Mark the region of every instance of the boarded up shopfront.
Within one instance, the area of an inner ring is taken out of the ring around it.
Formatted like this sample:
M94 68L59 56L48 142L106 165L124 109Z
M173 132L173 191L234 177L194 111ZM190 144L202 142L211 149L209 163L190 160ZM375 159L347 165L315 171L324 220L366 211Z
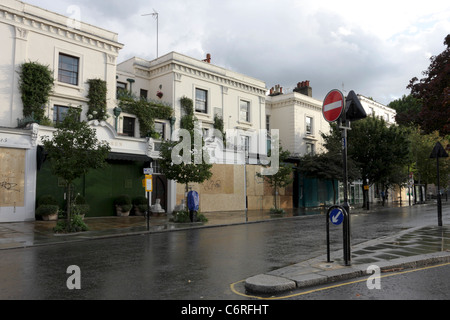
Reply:
M210 179L201 184L194 183L189 184L190 188L198 192L200 196L200 211L205 212L236 211L245 210L247 195L248 210L268 210L274 206L274 199L273 190L263 179L256 177L256 172L260 172L262 167L257 165L245 165L246 173L244 175L244 165L214 164L212 170L213 175ZM292 208L292 186L285 188L280 188L277 198L277 203L279 207L286 209ZM177 204L180 204L184 196L185 185L177 184ZM245 184L247 188L245 192Z
M22 149L6 148L0 147L0 207L24 207L25 174L25 160L26 150Z

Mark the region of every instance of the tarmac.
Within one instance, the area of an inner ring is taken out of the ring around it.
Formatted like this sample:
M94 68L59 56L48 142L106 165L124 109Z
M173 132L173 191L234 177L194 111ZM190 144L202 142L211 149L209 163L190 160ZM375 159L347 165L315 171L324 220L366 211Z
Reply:
M244 281L245 290L249 293L264 294L278 294L288 291L366 276L370 274L371 266L377 266L381 272L388 272L450 262L450 227L445 225L441 227L437 226L424 226L405 230L395 235L372 240L351 246L351 262L345 265L342 250L331 252L329 262L326 254L315 258L262 274L252 276ZM244 211L213 213L204 213L209 222L203 223L175 223L170 221L167 215L144 217L135 216L123 217L84 218L89 227L89 231L70 234L54 234L53 229L57 222L40 221L0 223L0 250L16 249L59 244L149 233L168 232L198 228L216 227L250 223L258 223L275 219L290 219L297 216L317 214L325 214L324 209L320 210L288 210L284 216L271 215L269 211ZM382 207L372 207L370 211L375 211ZM351 213L356 213L353 208Z

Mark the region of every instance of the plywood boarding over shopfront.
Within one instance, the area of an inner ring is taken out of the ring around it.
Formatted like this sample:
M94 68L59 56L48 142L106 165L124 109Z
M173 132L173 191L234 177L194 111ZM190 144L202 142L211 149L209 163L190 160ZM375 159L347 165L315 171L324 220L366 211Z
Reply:
M0 147L0 207L24 207L25 170L25 160L26 150L10 148L4 148Z
M273 189L263 179L256 176L256 172L260 172L262 167L258 165L249 165L245 166L246 174L244 174L244 165L214 164L212 170L213 175L210 179L200 184L193 183L188 185L194 190L198 192L200 197L200 211L205 212L236 211L245 210L246 202L245 195L248 199L247 204L249 210L268 210L274 206L274 202ZM284 209L292 208L292 186L285 188L280 188L277 198L277 204ZM185 186L181 184L177 184L177 204L180 204L184 196ZM245 193L245 184L248 187ZM244 180L246 176L246 184Z

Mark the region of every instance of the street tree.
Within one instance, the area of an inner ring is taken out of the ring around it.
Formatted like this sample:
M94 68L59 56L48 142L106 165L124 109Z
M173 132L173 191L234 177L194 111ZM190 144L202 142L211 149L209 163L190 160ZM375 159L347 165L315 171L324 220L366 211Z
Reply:
M189 133L188 136L180 136L181 141L175 141L167 140L162 143L160 149L161 160L159 160L162 173L169 179L185 185L185 202L187 206L187 196L189 183L201 183L211 178L212 174L211 169L213 165L208 163L208 155L204 148L201 130L195 126L196 119L193 110L193 103L191 99L184 97L181 100L181 104L184 110L185 114L181 119L180 128L185 130ZM173 149L183 143L187 143L183 140L188 138L190 147L187 151L184 147L182 158L185 160L177 162L173 158ZM200 141L202 143L194 143ZM189 154L184 154L185 151Z
M297 170L307 177L328 180L332 181L333 193L333 201L336 205L337 197L337 191L334 181L344 181L343 170L343 158L341 150L340 133L336 132L339 135L323 135L327 152L313 155L305 155L300 158L299 165ZM360 174L359 169L353 159L349 158L347 160L347 165L348 181L351 182L361 177ZM335 143L331 143L332 139Z
M256 174L257 177L261 178L268 183L269 186L273 189L274 197L274 212L282 212L278 206L277 201L277 197L279 188L283 188L289 186L293 181L293 176L292 178L293 169L291 164L285 161L290 157L290 151L284 150L280 145L279 150L279 166L278 171L274 174L268 175L264 175L258 171ZM268 156L270 159L272 150L270 150ZM263 167L270 167L268 165Z
M73 181L87 173L89 170L101 168L106 165L106 159L110 150L109 143L97 140L95 129L91 128L85 121L80 121L81 109L75 108L70 108L64 119L61 123L57 125L57 130L53 135L52 140L47 136L42 139L43 144L51 163L51 169L53 173L65 181L67 190L67 225L68 232L71 228L72 218L71 210L72 204L72 187Z
M348 156L347 160L349 181L360 178L368 185L379 183L385 186L392 184L398 184L407 179L407 174L403 177L398 174L399 170L408 164L409 144L407 130L394 125L388 126L384 119L374 116L370 116L351 124L351 130L348 131ZM327 156L310 159L309 163L321 161L326 169L326 175L342 180L342 175L337 168L342 168L342 150L341 134L336 124L332 124L330 133L323 135L324 141L324 145L327 150ZM364 191L364 205L368 202L367 195ZM310 164L311 167L316 164ZM335 165L331 165L334 161Z
M397 173L400 167L407 165L409 150L409 143L407 131L400 127L395 125L388 126L384 119L375 116L371 116L352 124L352 129L349 133L349 137L348 152L350 157L360 165L362 179L370 184L379 183L385 186L395 183L399 183ZM408 178L405 175L404 179Z
M420 121L420 127L427 133L438 131L441 136L450 135L450 119L449 115L450 103L450 33L445 37L444 44L448 47L440 54L430 58L431 62L429 68L422 73L425 77L419 80L417 77L412 78L407 88L411 89L411 95L417 99L421 100L423 105L419 115Z
M448 138L440 137L438 132L436 131L430 134L423 134L418 128L417 130L412 131L410 136L411 142L411 159L412 163L411 170L414 174L415 180L424 185L426 190L428 184L435 184L437 180L436 159L430 159L430 155L437 141L440 142L445 148L450 142ZM440 161L440 181L442 186L447 186L450 182L450 158L442 158Z

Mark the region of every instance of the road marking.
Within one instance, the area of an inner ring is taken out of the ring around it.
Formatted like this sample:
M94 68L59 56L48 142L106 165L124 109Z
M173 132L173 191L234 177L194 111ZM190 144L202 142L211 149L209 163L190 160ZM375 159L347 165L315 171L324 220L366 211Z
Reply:
M279 300L291 298L293 297L305 295L317 292L331 289L349 285L367 281L367 278L346 282L321 288L314 289L294 294L282 296L260 297L262 296L249 295L239 292L235 287L236 285L245 281L243 280L233 283L230 286L231 291L236 294L244 297L257 299L264 300ZM405 271L382 275L380 278L392 277L393 276L405 274L414 272L419 271L450 265L450 261L449 263L445 263L441 264L414 269L407 270Z

